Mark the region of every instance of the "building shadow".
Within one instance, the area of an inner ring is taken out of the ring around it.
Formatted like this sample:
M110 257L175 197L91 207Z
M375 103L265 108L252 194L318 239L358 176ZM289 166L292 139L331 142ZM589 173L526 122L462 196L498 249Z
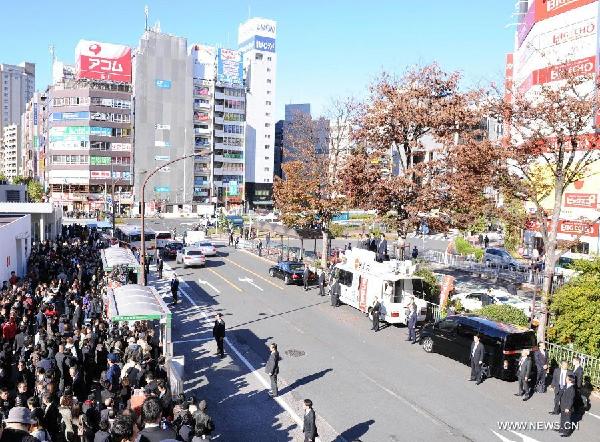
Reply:
M333 371L332 367L324 370L322 370L316 373L311 374L303 377L295 381L291 384L279 390L279 394L282 395L294 390L299 387L310 383L317 379L321 378L329 372Z
M339 435L333 442L360 442L360 438L365 435L368 431L371 425L372 425L376 422L373 419L360 423L349 428Z

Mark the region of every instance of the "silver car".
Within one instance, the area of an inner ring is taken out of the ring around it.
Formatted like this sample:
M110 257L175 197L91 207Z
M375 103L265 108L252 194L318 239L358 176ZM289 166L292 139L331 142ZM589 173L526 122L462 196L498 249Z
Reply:
M176 263L183 265L183 269L189 266L197 266L204 267L206 263L206 258L201 249L197 247L185 247L177 251L176 259Z

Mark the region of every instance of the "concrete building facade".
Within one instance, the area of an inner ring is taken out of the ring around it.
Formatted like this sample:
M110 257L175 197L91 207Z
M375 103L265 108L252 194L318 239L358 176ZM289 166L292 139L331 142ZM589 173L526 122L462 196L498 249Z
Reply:
M139 47L133 55L134 111L135 118L134 151L135 171L134 182L135 212L139 214L142 185L148 174L171 160L194 153L192 65L187 49L187 39L163 33L157 30L146 30L141 37ZM168 165L149 179L145 188L146 212L155 212L173 204L180 205L191 203L193 193L194 157Z
M276 22L268 19L255 17L248 20L240 25L238 29L238 46L243 55L244 70L246 91L245 176L245 196L247 208L271 208L273 204L272 192L274 167L275 117L276 59Z
M12 125L19 125L22 113L25 111L26 105L33 96L35 89L35 63L24 62L18 65L0 64L0 134L5 126Z
M1 171L6 178L13 179L20 175L22 166L21 153L20 126L15 124L3 126L2 141L0 148Z

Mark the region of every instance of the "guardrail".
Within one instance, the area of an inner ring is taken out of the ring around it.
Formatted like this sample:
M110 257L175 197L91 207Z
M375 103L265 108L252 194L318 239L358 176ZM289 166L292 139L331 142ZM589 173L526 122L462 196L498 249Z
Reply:
M589 383L596 388L600 388L600 358L596 358L577 351L571 348L548 342L546 342L547 351L549 360L554 360L559 365L562 360L566 360L570 364L574 356L576 356L580 358L584 374L584 385L586 378L589 378Z

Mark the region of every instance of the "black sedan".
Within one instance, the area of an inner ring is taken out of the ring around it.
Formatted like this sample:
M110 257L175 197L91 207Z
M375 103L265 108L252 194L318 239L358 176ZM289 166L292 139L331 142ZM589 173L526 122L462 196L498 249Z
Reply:
M288 261L281 261L269 269L269 276L283 279L286 285L293 284L302 284L303 282L304 265L302 262ZM309 282L314 282L318 279L316 275L313 271L309 271Z
M162 255L163 259L175 259L178 251L182 249L184 245L180 242L168 242L162 250Z

